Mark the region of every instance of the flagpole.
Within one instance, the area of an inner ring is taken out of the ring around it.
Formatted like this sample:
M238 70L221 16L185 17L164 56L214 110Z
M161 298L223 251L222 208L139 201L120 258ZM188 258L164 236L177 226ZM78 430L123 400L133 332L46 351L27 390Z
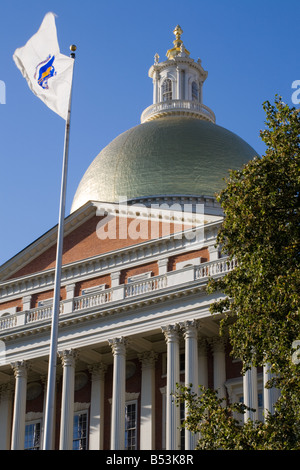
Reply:
M65 130L64 150L63 159L60 197L59 216L57 240L56 263L54 287L54 294L52 320L51 330L50 347L48 370L48 376L45 415L44 434L44 441L43 450L51 450L53 445L54 414L55 410L56 367L57 359L58 330L60 306L60 294L61 278L62 258L64 231L65 207L66 196L67 176L69 145L71 107L72 93L73 75L72 77L70 95ZM75 56L76 46L72 45L70 48L71 52L70 57L75 60ZM73 69L74 72L74 64Z

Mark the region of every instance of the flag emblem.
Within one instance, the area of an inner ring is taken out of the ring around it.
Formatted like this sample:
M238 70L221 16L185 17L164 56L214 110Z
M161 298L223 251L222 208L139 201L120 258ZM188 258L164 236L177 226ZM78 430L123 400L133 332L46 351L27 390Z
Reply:
M56 72L54 67L53 64L55 58L54 54L53 56L49 55L46 60L38 64L34 77L37 81L38 85L39 85L44 89L48 89L48 79L56 75Z

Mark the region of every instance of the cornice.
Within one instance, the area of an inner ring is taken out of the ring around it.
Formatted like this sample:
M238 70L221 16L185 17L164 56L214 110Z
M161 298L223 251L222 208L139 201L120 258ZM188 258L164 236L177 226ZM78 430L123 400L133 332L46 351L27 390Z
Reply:
M176 56L176 58L174 59L166 60L166 61L155 64L152 65L149 70L148 75L152 79L155 72L160 72L165 69L175 67L175 68L179 65L187 65L190 67L195 69L203 76L204 80L207 78L208 72L204 70L200 62L196 62L192 59L188 57L184 57Z

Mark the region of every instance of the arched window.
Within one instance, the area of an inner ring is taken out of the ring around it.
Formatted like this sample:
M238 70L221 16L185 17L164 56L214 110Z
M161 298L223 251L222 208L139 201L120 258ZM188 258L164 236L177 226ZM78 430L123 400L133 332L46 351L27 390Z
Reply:
M165 79L162 86L162 99L163 101L167 101L172 100L172 81L169 79Z
M199 88L197 83L196 82L192 82L192 100L195 101L199 101Z

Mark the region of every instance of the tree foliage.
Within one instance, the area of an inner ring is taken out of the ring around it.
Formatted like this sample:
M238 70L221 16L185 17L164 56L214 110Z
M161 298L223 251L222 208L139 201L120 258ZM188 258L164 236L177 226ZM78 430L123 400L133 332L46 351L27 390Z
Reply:
M218 235L217 241L224 253L237 261L237 267L222 278L209 281L208 292L221 291L225 297L211 305L211 313L222 313L221 332L228 331L233 356L243 361L244 371L251 366L269 365L276 378L271 385L277 386L282 391L274 416L269 415L266 424L248 424L241 427L231 419L216 428L229 433L227 438L220 438L217 445L224 449L226 439L238 448L244 448L255 439L258 448L300 448L300 391L299 366L291 361L293 341L300 338L299 303L299 254L300 112L282 102L281 97L276 97L274 105L269 102L263 104L266 115L266 129L260 132L266 147L265 156L255 158L238 171L231 171L225 189L219 194L218 199L225 213L224 221ZM201 423L201 435L209 438L209 425L201 413L198 417ZM217 413L212 406L213 400L209 394L209 418L212 424ZM233 410L223 406L218 411L230 417ZM238 435L237 429L244 434L245 439ZM204 393L202 400L208 398Z
M199 435L196 450L299 450L299 426L294 420L294 416L290 417L278 412L274 415L268 415L268 419L264 422L248 419L246 423L240 424L247 407L241 403L227 403L225 398L219 398L217 391L200 387L200 394L193 393L189 387L178 387L178 391L175 395L175 400L177 404L184 403L187 410L187 416L181 425L190 431Z
M261 136L267 147L266 154L261 158L257 157L252 160L239 171L231 171L227 186L219 195L218 199L225 213L224 222L219 232L217 242L222 246L223 252L236 259L238 267L220 280L210 282L209 290L220 290L226 295L225 299L212 305L212 312L224 312L226 320L233 315L236 320L230 331L231 344L236 356L242 358L245 364L260 364L267 363L276 364L279 371L286 366L291 354L292 342L300 336L299 307L299 239L300 139L300 112L290 107L277 98L274 106L267 101L264 106L267 118L267 129L261 132Z

